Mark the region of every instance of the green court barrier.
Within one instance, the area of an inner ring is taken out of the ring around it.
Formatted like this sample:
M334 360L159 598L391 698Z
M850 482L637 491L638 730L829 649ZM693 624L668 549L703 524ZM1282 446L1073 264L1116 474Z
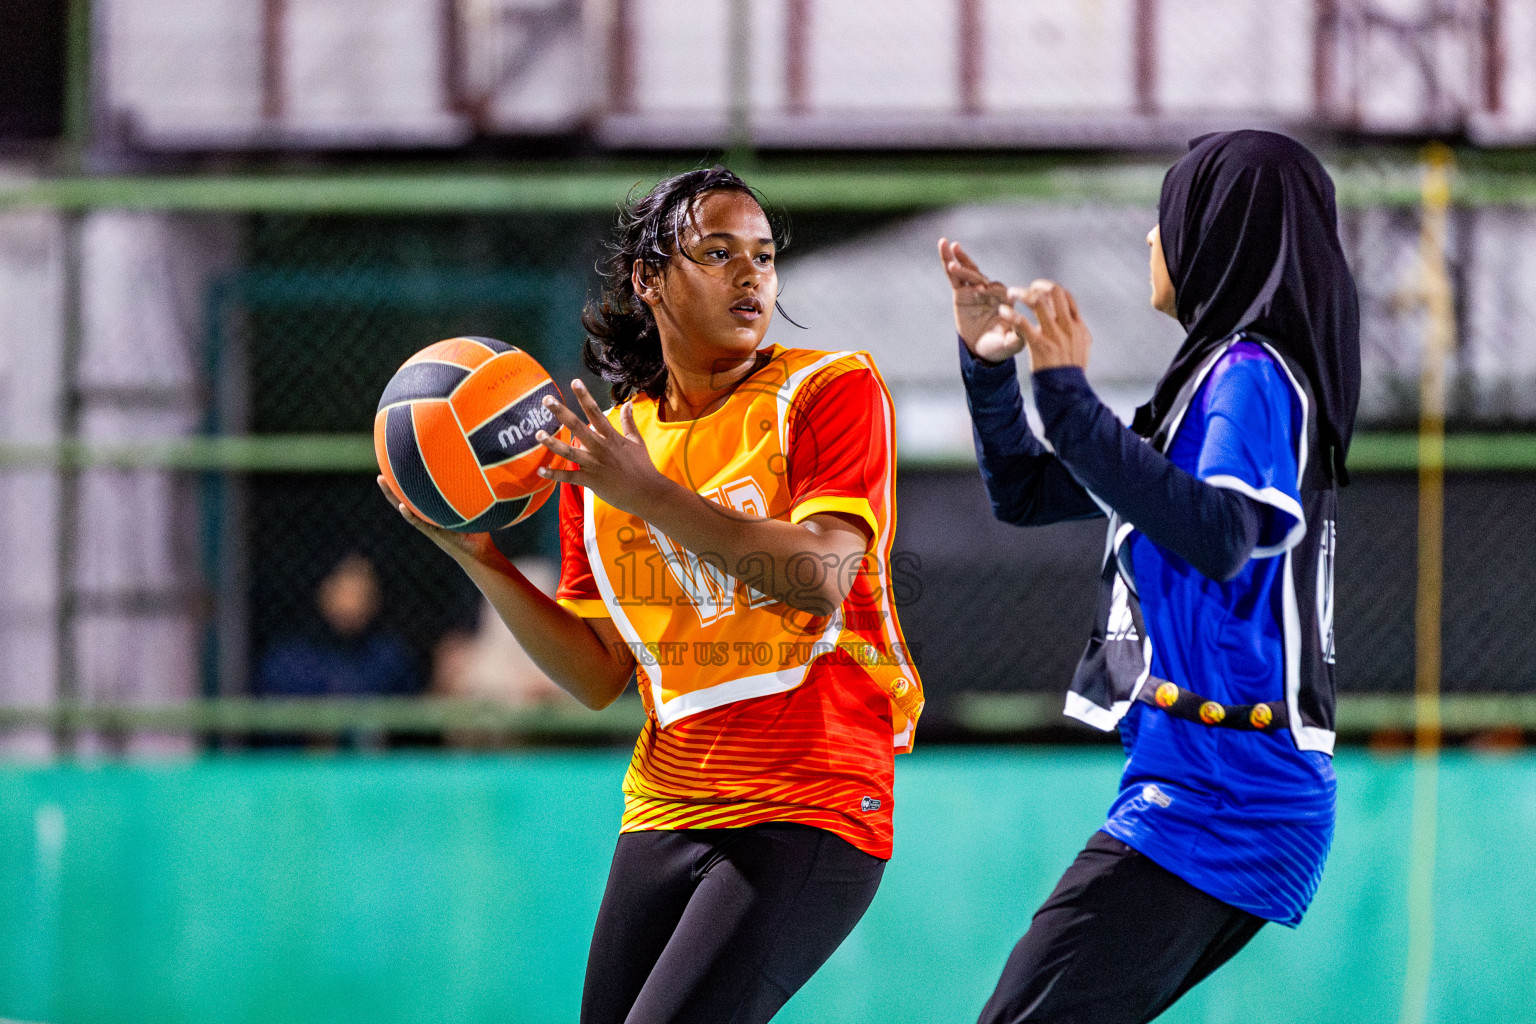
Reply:
M98 730L106 732L301 734L323 736L354 732L434 733L463 732L510 736L549 736L598 740L606 738L634 739L647 718L640 699L631 693L598 712L569 702L513 706L500 701L426 697L214 698L167 704L126 704L0 705L0 728L42 727L57 730Z
M392 1024L396 1022L570 1022L576 1019L586 946L618 825L623 751L491 755L212 757L182 762L18 764L0 766L0 1017L63 1024ZM1114 792L1121 759L1108 749L922 749L898 762L896 854L872 910L834 958L778 1018L785 1024L959 1024L973 1020L1029 915L1100 820ZM1411 760L1349 751L1338 759L1341 823L1315 907L1298 931L1267 927L1249 948L1162 1018L1173 1024L1368 1024L1395 1020L1403 981ZM1503 1024L1533 1019L1529 965L1536 962L1536 861L1536 756L1447 754L1441 769L1435 948L1428 1021Z
M0 469L53 468L161 469L179 471L255 473L260 472L378 472L371 436L364 434L333 435L203 436L167 441L106 444L73 441L33 444L0 444Z
M1013 693L963 692L955 696L949 712L957 724L978 733L1009 734L1063 725L1061 693L1035 692ZM1464 734L1509 728L1536 731L1536 695L1512 693L1450 694L1440 698L1441 727L1449 733ZM1412 694L1358 694L1341 694L1337 704L1335 726L1340 735L1352 739L1383 730L1411 731L1415 724L1416 703ZM6 711L0 708L0 723L4 723Z
M0 208L96 209L108 208L203 212L263 212L381 214L610 211L634 187L646 188L665 175L688 169L680 164L551 161L426 170L389 167L340 172L65 177L0 180ZM968 153L960 157L921 159L868 157L852 168L843 160L766 161L749 172L750 181L772 202L792 209L887 210L925 209L957 204L1024 200L1155 205L1167 163L1105 159L989 158ZM1411 152L1371 149L1330 165L1341 207L1416 206L1421 202L1421 165ZM1536 204L1536 180L1527 167L1503 167L1472 150L1458 156L1459 172L1451 184L1454 203L1530 207Z
M74 441L33 444L0 444L0 469L57 468L161 469L179 471L254 473L281 472L373 473L378 469L370 435L363 434L196 437L167 441L111 444ZM1445 463L1447 470L1471 472L1536 471L1536 433L1450 435L1446 440ZM1410 433L1366 432L1355 435L1349 460L1355 472L1402 472L1415 470L1418 463L1418 437ZM973 458L944 456L939 458L908 458L902 463L910 468L965 469L974 465Z
M79 703L0 706L0 729L35 728L74 731L177 733L300 734L322 737L348 733L435 734L453 732L506 738L557 737L575 740L629 742L644 724L646 712L632 692L601 711L592 711L570 702L521 706L486 700L405 697L211 698L175 703ZM954 723L976 734L1002 736L1067 726L1060 692L962 692L953 696L946 710ZM1457 735L1509 728L1536 731L1536 694L1447 694L1441 701L1442 728ZM1382 730L1412 730L1416 718L1413 695L1400 694L1345 694L1338 699L1336 730L1349 741ZM1108 744L1114 737L1098 734Z

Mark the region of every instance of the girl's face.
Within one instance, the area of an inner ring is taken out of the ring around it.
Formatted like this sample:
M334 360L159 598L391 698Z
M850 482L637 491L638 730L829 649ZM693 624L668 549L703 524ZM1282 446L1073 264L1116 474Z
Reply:
M1155 225L1147 235L1147 240L1150 250L1149 262L1150 266L1151 304L1153 308L1177 319L1176 298L1174 288L1164 255L1161 242L1159 225Z
M684 224L680 255L674 255L660 275L649 272L637 262L633 271L636 294L653 309L668 362L678 358L696 365L749 358L761 345L770 322L777 293L775 246L770 225L760 206L751 196L731 190L706 193L694 201L693 216Z

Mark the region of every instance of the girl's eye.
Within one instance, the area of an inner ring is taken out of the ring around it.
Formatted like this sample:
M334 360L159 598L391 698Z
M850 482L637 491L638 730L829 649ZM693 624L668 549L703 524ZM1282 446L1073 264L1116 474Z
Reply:
M729 257L728 251L722 248L717 248L706 251L706 256L710 258L723 260Z
M771 265L774 259L774 255L770 253L762 253L757 258L758 262L764 265Z

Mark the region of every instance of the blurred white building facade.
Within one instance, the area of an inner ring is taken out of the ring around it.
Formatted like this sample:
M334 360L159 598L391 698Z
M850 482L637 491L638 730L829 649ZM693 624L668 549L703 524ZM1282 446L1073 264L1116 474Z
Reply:
M798 147L1098 146L1117 148L1169 144L1193 130L1237 124L1337 128L1384 134L1460 131L1489 143L1536 142L1536 6L1524 0L272 0L270 0L108 0L96 5L103 125L147 149L453 146L475 135L591 134L605 144L650 148L719 145L730 138L733 105L749 110L751 138L759 145Z

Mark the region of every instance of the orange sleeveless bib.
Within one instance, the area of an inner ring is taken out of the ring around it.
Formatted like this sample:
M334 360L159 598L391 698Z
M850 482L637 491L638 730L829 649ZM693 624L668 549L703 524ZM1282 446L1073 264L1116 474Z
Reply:
M813 660L839 651L861 666L891 701L897 750L910 750L912 729L923 707L922 689L895 615L889 564L895 525L893 465L866 506L878 527L868 552L854 565L835 567L854 579L847 599L835 614L819 617L796 611L750 586L767 565L747 559L729 576L718 556L685 550L654 527L584 491L584 543L597 587L614 623L637 657L641 695L648 711L662 728L690 715L741 700L784 692L801 685ZM716 503L748 515L800 521L819 512L846 511L870 519L861 499L813 498L792 509L787 470L788 450L798 411L815 392L841 373L867 368L880 383L888 448L894 464L894 419L888 391L867 353L775 349L769 362L741 384L722 407L699 419L674 423L659 421L656 401L643 396L630 401L634 419L654 464L663 474ZM618 427L621 405L606 414ZM821 563L800 566L808 579Z

